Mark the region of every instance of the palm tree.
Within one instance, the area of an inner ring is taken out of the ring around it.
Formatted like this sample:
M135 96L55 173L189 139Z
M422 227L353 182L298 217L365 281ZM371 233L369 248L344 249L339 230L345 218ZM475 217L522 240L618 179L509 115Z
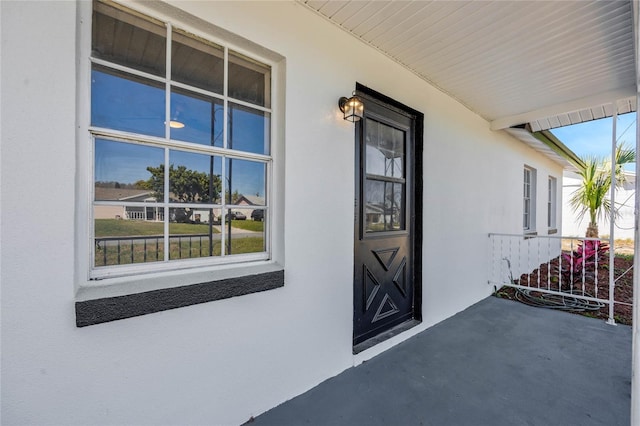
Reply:
M582 179L581 185L571 196L569 201L571 206L578 215L580 221L587 212L590 220L585 237L598 238L598 230L597 221L602 218L607 219L611 212L611 203L608 197L611 186L611 176L612 170L610 158L591 156L583 159L584 167L580 168L578 173ZM623 165L635 162L635 151L622 144L616 148L615 162L616 186L622 186L627 179L623 169ZM615 213L617 216L617 210L613 209Z

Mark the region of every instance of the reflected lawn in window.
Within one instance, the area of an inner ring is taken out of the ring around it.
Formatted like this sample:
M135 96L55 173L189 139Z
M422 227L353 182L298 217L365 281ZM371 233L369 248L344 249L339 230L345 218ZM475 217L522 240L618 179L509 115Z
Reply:
M158 236L162 237L164 229L164 222L154 222L112 219L95 219L95 233L96 237L108 237L121 236L125 237L138 236ZM209 227L207 224L170 223L169 230L171 234L201 234L208 233ZM213 230L214 233L221 233L214 225Z
M164 261L164 222L158 222L115 219L95 219L95 240L96 250L94 267ZM221 256L220 226L216 225L211 227L207 224L170 223L170 249L169 260L217 256ZM232 220L231 254L237 254L263 252L265 248L264 237L264 222ZM242 230L256 232L251 235L236 235L236 231ZM209 235L209 229L215 235L210 247Z
M208 257L208 242L205 240L202 241L202 246L200 246L194 241L190 243L186 238L179 242L172 240L170 247L170 259L179 259L203 257ZM264 251L264 238L260 237L246 237L233 239L231 243L232 254L260 253ZM219 239L213 242L212 256L221 256L221 247Z
M254 232L264 232L264 221L240 220L232 220L232 227Z
M112 219L95 219L96 247L95 266L102 266L164 261L164 222ZM209 224L169 223L169 230L172 235L170 247L170 259L209 256ZM220 252L219 241L213 241L213 251ZM215 226L211 228L212 234L220 234L219 229ZM179 235L183 237L176 240L175 235Z
M227 241L227 254L234 255L248 253L260 253L266 250L265 246L264 221L260 221L250 220L252 210L246 209L232 209L236 214L240 214L246 219L238 220L232 220L230 230L229 241Z
M221 252L221 245L220 236L214 235L209 239L209 233L203 233L199 234L174 234L170 235L170 247L169 260L196 258L214 256L219 256ZM213 234L217 234L215 231Z
M150 236L134 238L107 238L105 239L95 238L95 260L94 267L129 264L164 261L164 239L161 234L160 236Z
M259 253L265 251L264 246L264 238L260 237L246 237L240 238L232 239L231 244L232 250L232 254Z
M95 267L162 261L164 260L164 239L150 236L141 240L122 239L114 243L96 240L96 250ZM173 239L170 245L170 259L180 259L209 257L209 241L205 238L189 241L188 237L181 240ZM231 244L233 254L254 253L264 251L264 239L260 237L247 237L233 240ZM212 256L221 256L221 245L219 240L213 240Z

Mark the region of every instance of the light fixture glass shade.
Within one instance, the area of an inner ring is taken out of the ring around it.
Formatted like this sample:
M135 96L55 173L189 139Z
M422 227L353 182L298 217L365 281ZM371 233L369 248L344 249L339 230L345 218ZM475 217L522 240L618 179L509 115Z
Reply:
M341 110L344 114L344 119L348 121L355 122L359 121L363 117L364 113L364 107L363 103L360 98L355 95L350 98L344 97L340 98L339 105Z
M171 128L180 129L185 127L185 124L179 121L175 120L170 120L170 122L169 124Z

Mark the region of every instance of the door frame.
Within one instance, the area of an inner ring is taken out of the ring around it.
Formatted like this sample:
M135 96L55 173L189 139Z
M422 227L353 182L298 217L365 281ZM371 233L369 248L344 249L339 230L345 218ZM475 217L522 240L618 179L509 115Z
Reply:
M353 353L356 354L396 335L422 322L422 278L423 214L423 160L424 114L397 101L360 83L356 82L356 89L355 94L363 99L366 108L366 102L374 102L397 113L410 117L414 122L414 144L411 148L412 154L410 159L413 170L413 179L412 184L410 225L413 233L412 257L413 265L413 320L401 324L363 342L353 345ZM354 188L359 189L361 169L359 150L360 138L362 131L362 120L356 124L355 133L355 153ZM359 238L359 230L354 228L354 254L356 238ZM354 308L352 328L355 322L355 299L352 304ZM360 215L360 206L356 205L355 215ZM355 326L352 330L352 345L354 337ZM352 292L355 292L354 284L352 280ZM354 259L354 277L355 273L355 257Z

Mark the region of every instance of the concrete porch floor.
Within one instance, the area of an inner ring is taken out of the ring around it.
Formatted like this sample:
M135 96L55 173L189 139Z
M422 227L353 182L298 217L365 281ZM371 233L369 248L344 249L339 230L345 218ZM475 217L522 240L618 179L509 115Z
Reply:
M349 369L299 396L255 418L255 425L472 425L476 426L521 425L604 425L609 426L630 425L631 361L631 327L621 325L610 326L603 321L551 310L530 307L513 301L489 297L357 367Z

